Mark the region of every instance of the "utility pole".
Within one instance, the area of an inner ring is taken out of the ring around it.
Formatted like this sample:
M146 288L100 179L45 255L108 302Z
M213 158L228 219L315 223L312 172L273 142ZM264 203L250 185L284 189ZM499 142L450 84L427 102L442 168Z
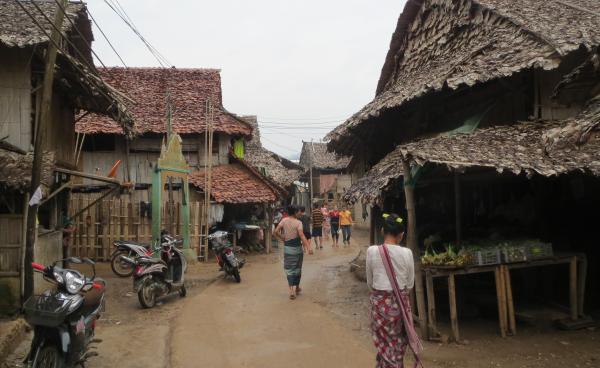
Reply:
M35 125L34 151L31 178L30 196L31 198L41 183L41 172L46 130L50 128L52 94L53 90L54 73L57 51L56 45L60 44L62 26L65 14L57 5L54 20L54 26L46 51L46 60L45 69L42 87L42 97L39 118ZM27 228L24 263L24 298L27 299L33 294L33 269L31 265L34 258L34 248L36 237L37 225L38 203L28 207L27 216ZM65 10L68 4L68 0L60 0L61 5Z

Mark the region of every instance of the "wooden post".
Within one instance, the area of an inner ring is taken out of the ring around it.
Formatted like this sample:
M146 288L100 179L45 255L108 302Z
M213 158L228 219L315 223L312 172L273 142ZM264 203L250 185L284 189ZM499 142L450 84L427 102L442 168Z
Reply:
M435 296L434 281L430 271L425 271L426 279L426 287L427 299L428 319L429 327L428 331L428 335L430 339L438 336L436 315Z
M449 306L450 310L450 316L452 332L453 337L454 341L458 343L460 340L458 322L456 300L456 296L455 275L451 273L448 277Z
M505 265L503 266L504 274L505 290L507 302L508 312L509 328L510 332L513 336L516 335L516 322L514 304L513 297L511 279L509 267Z
M41 184L41 174L46 130L49 129L52 117L52 97L53 91L54 73L57 51L55 44L59 44L62 36L59 31L62 26L65 15L57 5L53 23L56 27L52 30L50 43L48 42L44 75L42 87L42 94L41 109L39 117L39 121L35 126L35 137L31 179L30 194L32 196ZM28 206L27 221L27 237L25 245L24 272L24 299L29 298L33 294L34 282L32 263L34 259L34 247L36 238L38 205ZM66 8L68 0L61 0L60 2L63 8Z
M501 270L501 266L497 266L494 271L495 280L497 296L497 300L499 320L500 331L501 337L506 338L505 317L505 312L506 304L503 298L503 293L504 285Z
M578 313L580 317L584 316L585 289L587 274L587 259L585 255L578 255L577 258L579 262L578 267L578 291L577 295L578 307Z
M578 289L577 284L577 258L576 256L571 259L570 264L570 275L569 282L570 302L571 320L578 320L578 315L577 292Z
M427 318L425 302L423 279L421 268L421 264L420 251L417 243L416 224L416 216L414 190L414 183L408 161L403 160L404 178L404 188L406 200L406 207L408 215L407 238L407 244L413 253L414 261L415 283L415 291L417 303L418 317L420 327L422 335L427 337Z
M455 171L454 176L454 183L455 205L455 217L456 245L460 245L462 238L462 218L461 214L462 210L461 203L461 190L459 173Z

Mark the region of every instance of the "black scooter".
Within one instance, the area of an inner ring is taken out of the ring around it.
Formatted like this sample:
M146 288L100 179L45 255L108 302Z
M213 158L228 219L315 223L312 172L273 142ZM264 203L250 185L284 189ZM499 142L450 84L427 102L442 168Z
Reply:
M33 270L42 273L45 280L56 285L56 289L45 290L43 294L30 297L24 304L25 320L33 327L34 335L29 353L25 359L27 366L33 368L69 368L79 365L83 366L88 358L98 354L90 350L91 344L100 341L94 339L96 322L104 308L106 284L104 280L96 278L95 263L87 258L81 259L72 257L60 261L67 261L72 264L80 264L85 263L92 266L93 274L92 278L87 278L78 270L64 268L57 266L59 260L48 266L32 263Z
M134 271L133 265L129 262L123 260L123 256L133 259L144 256L152 257L152 251L149 245L123 240L114 241L114 246L115 248L111 256L111 269L118 277L128 277L132 275Z
M241 283L240 269L246 264L244 259L238 259L231 243L229 240L229 233L223 231L210 229L213 231L208 236L209 244L214 252L217 259L217 262L222 270L226 272L224 273L233 277L237 283Z

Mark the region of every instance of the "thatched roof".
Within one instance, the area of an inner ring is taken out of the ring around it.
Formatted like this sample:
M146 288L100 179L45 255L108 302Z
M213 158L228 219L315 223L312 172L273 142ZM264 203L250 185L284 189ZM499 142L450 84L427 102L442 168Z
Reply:
M404 10L399 19L382 72L375 99L328 135L329 147L339 152L350 153L357 140L354 134L360 134L357 128L367 121L376 118L388 110L400 107L410 101L426 94L446 90L452 90L510 76L523 70L534 68L549 70L557 68L565 56L581 47L589 49L600 44L600 2L593 0L466 0L462 1L442 0L408 0Z
M293 184L298 179L304 170L301 166L263 147L260 138L260 133L256 116L241 116L241 118L248 122L253 128L253 132L252 139L246 145L245 162L251 165L256 169L261 172L280 186L286 188Z
M166 133L166 116L168 96L172 107L172 123L173 131L180 134L203 133L207 128L206 102L210 99L214 109L214 131L235 135L251 136L252 128L248 123L225 110L222 104L222 96L220 70L216 69L132 68L110 67L100 72L103 79L112 86L126 92L135 102L127 104L135 121L135 132L139 134L150 133ZM104 116L92 114L81 119L76 126L76 130L81 133L94 134L102 133L107 134L122 134L124 130L112 120Z
M0 189L2 187L23 192L28 191L30 186L32 169L33 155L32 153L25 154L6 149L0 145ZM53 172L55 165L55 158L53 152L46 152L43 158L42 169L41 183L47 186L52 185Z
M313 169L322 170L342 170L347 168L351 161L351 157L338 155L332 152L328 152L326 143L303 142L303 145L300 157L300 165L306 169L310 168L312 163Z
M55 76L55 84L62 87L65 94L74 107L88 111L108 116L118 122L129 135L133 124L131 117L127 111L121 93L117 91L99 78L98 72L93 65L93 59L91 53L92 31L86 5L81 2L71 2L66 8L68 19L63 22L62 30L76 47L79 53L69 49L70 54L66 54L59 51L57 58L57 72ZM17 47L21 48L39 46L45 46L49 41L47 35L51 34L53 28L37 8L38 6L48 19L53 19L55 12L58 8L56 2L39 0L29 1L19 1L20 5L15 0L0 0L0 47ZM39 59L43 59L42 51L45 47L39 47L36 51ZM41 29L30 17L27 12L33 16L42 27ZM80 32L86 39L81 39ZM30 60L23 60L24 64Z
M517 174L552 176L574 172L586 172L600 177L600 102L594 102L577 117L560 121L524 122L508 126L499 126L478 130L470 134L449 135L445 134L399 146L378 163L362 178L346 192L346 199L352 202L358 201L371 202L377 200L383 190L403 175L402 160L407 159L411 164L421 166L430 163L447 166L448 168L461 170L472 167L492 168L500 172L508 171Z
M233 164L216 166L212 168L212 188L211 195L217 203L238 204L244 204L265 203L274 202L280 198L280 191L260 175L242 163L238 162ZM190 174L189 180L192 185L202 190L205 190L205 176L204 169Z

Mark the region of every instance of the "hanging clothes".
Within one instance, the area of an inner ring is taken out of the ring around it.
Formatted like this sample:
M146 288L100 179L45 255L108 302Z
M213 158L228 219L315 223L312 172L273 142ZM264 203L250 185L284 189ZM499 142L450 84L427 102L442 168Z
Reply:
M239 138L234 141L233 148L233 152L234 156L240 159L244 159L245 152L244 145L244 140L243 138Z

